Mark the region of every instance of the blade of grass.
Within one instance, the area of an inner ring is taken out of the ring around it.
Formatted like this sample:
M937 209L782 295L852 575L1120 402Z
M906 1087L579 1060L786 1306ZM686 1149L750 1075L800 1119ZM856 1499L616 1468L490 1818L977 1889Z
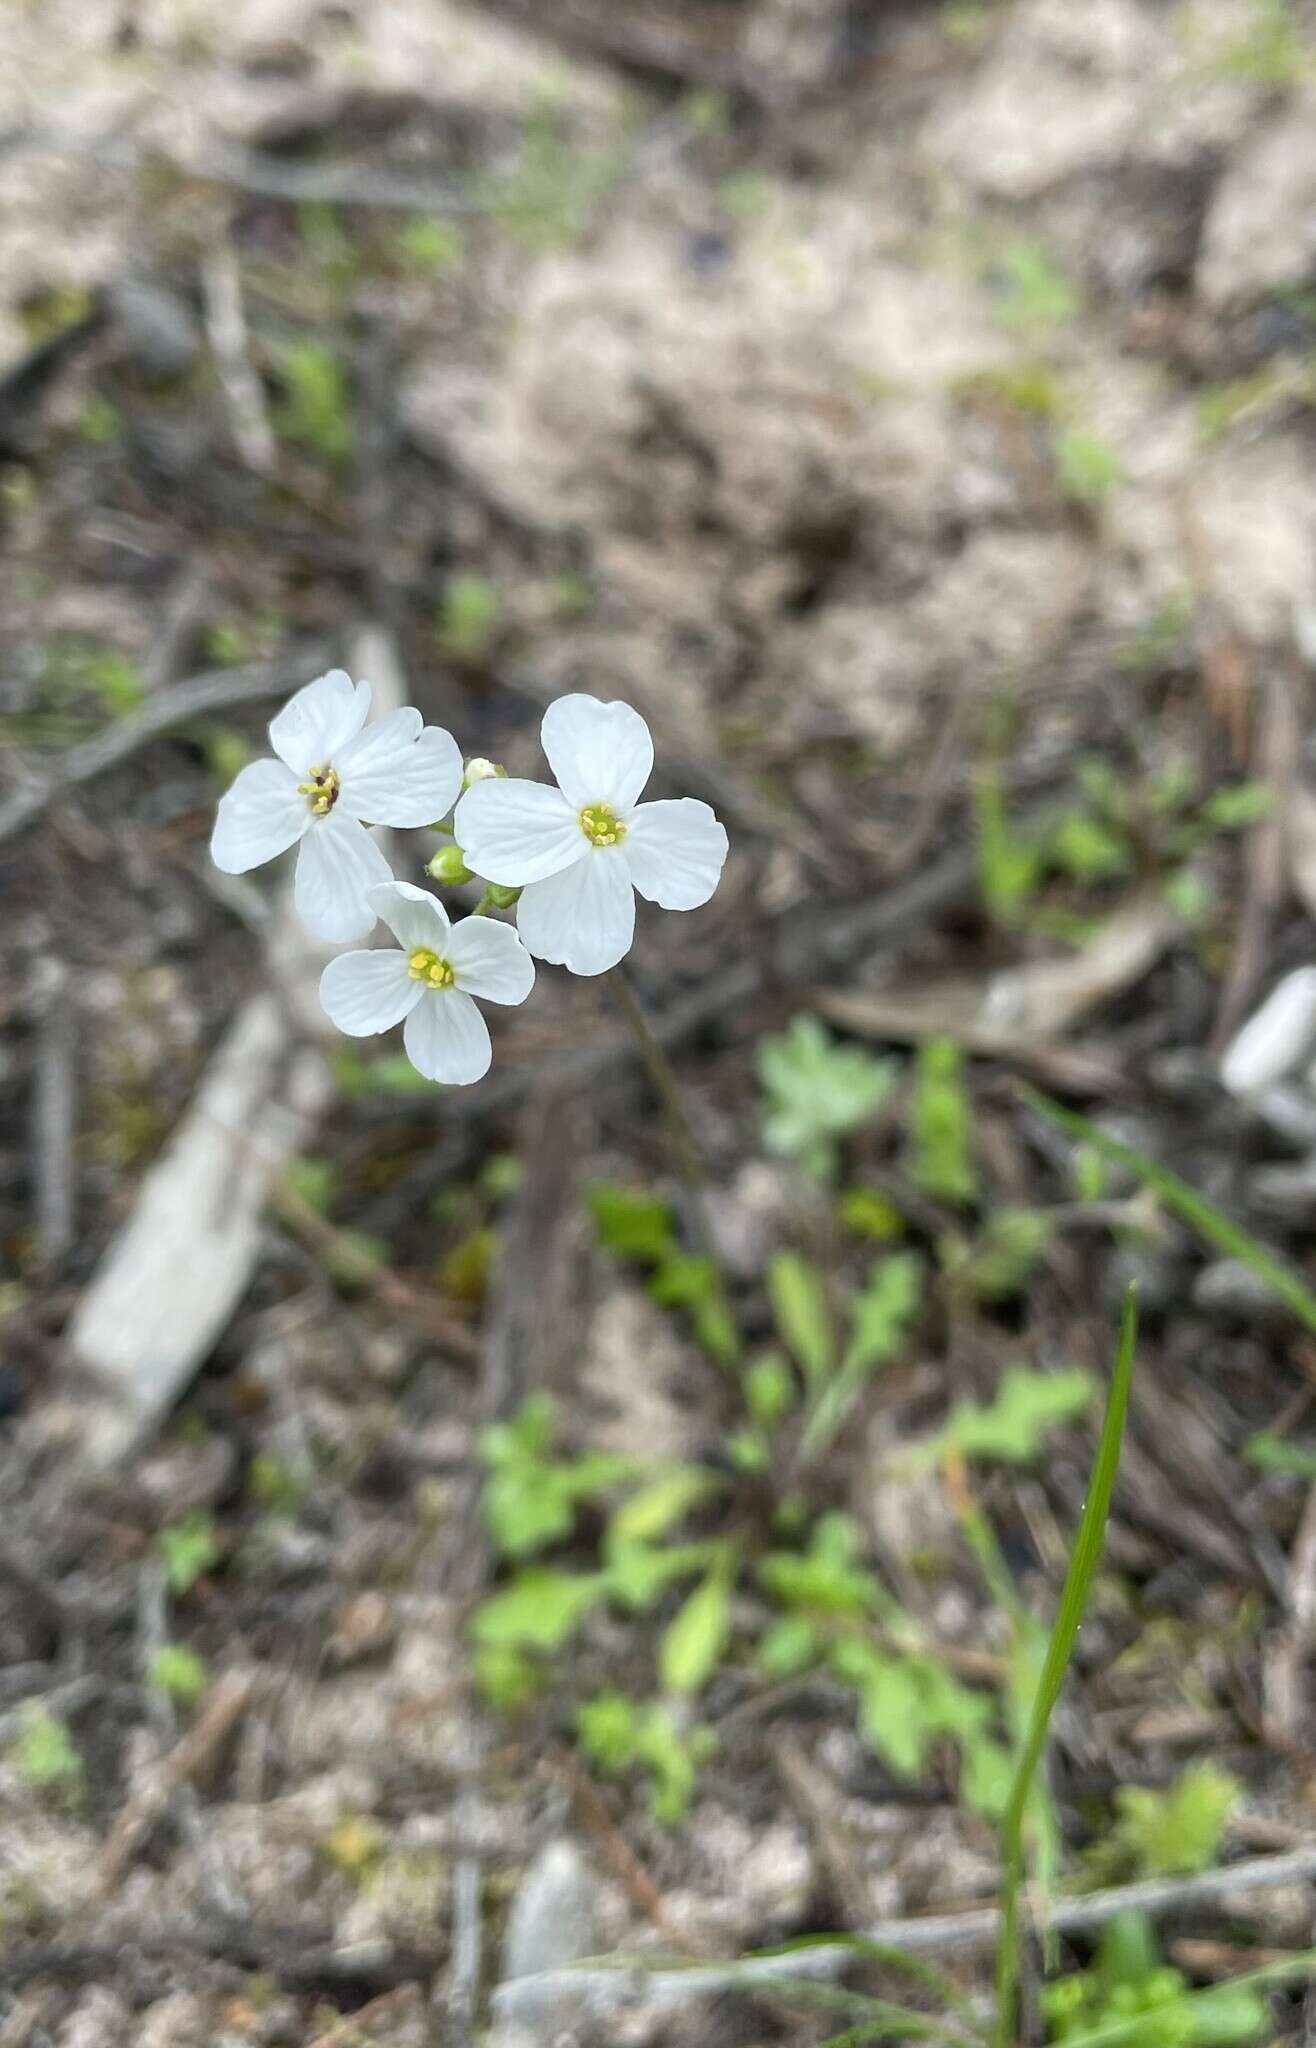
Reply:
M1167 1207L1217 1249L1242 1261L1263 1280L1309 1330L1316 1332L1316 1293L1303 1282L1298 1274L1216 1206L1159 1163L1111 1136L1086 1118L1021 1084L1018 1092L1025 1103L1068 1134L1084 1142L1108 1160L1125 1168L1159 1195Z
M969 1999L948 1974L904 1949L857 1934L838 1933L799 1937L774 1949L755 1952L760 1955L787 1955L827 1948L844 1950L861 1959L905 1975L942 2000L974 2033L986 2038L987 2030L977 2016Z
M803 1977L782 1976L773 1978L770 1987L754 1976L746 1981L758 1994L770 1989L772 1996L814 2011L849 2016L855 2020L854 2038L869 2040L888 2038L940 2040L957 2048L977 2048L982 2037L975 2020L972 2033L966 2033L960 2022L946 2015L930 2014L896 2002ZM841 2039L852 2038L848 2032Z
M1017 1989L1019 1974L1019 1903L1024 1874L1023 1829L1033 1781L1045 1747L1050 1719L1063 1685L1102 1551L1127 1412L1137 1329L1136 1290L1131 1288L1126 1298L1115 1366L1089 1489L1029 1721L1001 1825L1002 1879L1002 1922L996 1961L997 2006L994 2039L997 2048L1013 2048L1016 2032Z

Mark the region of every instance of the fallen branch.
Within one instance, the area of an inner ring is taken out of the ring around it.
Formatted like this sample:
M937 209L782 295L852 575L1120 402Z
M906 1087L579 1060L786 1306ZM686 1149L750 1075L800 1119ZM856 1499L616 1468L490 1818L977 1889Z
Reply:
M173 155L157 147L135 145L113 136L84 134L47 126L10 129L0 134L0 157L19 152L78 158L112 169L136 174L163 164L179 177L224 185L243 192L292 204L343 205L425 213L472 214L482 210L475 201L437 178L350 165L299 165L235 146L214 145L189 158Z
M249 1707L262 1674L253 1668L230 1671L218 1680L198 1718L151 1777L145 1789L118 1817L101 1857L96 1876L95 1895L102 1900L114 1890L125 1873L139 1844L179 1789L193 1782L213 1761Z
M0 844L39 818L59 796L120 764L141 747L200 716L283 695L313 678L329 658L323 645L311 645L271 661L204 672L150 698L137 712L115 721L89 739L58 754L46 774L12 793L0 806Z
M755 1991L791 1979L827 1980L840 1976L858 1955L842 1944L798 1948L724 1964L680 1966L668 1958L654 1965L637 1956L573 1966L504 1982L493 1994L496 2018L532 2025L537 2015L559 2008L559 2001L571 1997L593 2018L638 2006L653 2010L735 1990ZM1259 1858L1188 1877L1148 1880L1053 1904L1049 1909L1038 1895L1030 1901L1034 1925L1059 1933L1079 1933L1101 1927L1125 1910L1156 1915L1262 1888L1310 1881L1316 1874L1316 1842L1284 1854ZM955 1913L880 1922L862 1932L863 1941L913 1953L990 1948L999 1931L1000 1915L996 1906Z

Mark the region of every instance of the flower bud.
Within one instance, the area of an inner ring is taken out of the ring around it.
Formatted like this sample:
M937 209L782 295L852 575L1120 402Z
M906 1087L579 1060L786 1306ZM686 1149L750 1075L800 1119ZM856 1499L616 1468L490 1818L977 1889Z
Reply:
M454 886L470 882L473 878L472 871L467 867L461 848L454 842L443 847L433 855L427 865L426 872L441 885Z
M473 757L466 761L463 787L468 788L476 782L495 778L505 778L507 771L501 764L497 764L483 757Z
M486 887L486 895L492 907L505 910L514 907L522 893L522 888L489 883Z

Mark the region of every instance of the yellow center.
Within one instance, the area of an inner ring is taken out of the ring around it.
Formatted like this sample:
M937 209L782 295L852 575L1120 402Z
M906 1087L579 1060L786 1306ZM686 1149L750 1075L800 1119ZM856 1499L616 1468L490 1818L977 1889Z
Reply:
M414 948L409 957L409 972L411 978L424 983L427 987L440 990L451 988L455 982L455 971L450 962L444 959L430 948Z
M332 809L338 799L340 791L340 779L335 769L327 765L310 769L308 780L298 785L298 792L306 798L314 816L324 816Z
M580 811L579 820L582 831L591 844L596 847L609 847L617 845L626 838L627 828L610 805L601 802L588 805Z

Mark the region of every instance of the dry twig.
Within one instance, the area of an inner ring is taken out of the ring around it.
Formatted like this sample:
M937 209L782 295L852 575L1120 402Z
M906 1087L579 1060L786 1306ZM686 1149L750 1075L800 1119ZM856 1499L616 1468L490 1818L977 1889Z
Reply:
M577 1966L507 1981L494 1994L496 2017L523 2022L570 1993L594 2016L637 2006L655 2009L675 2007L700 1997L766 1989L791 1978L831 1980L843 1974L855 1957L845 1947L827 1946L751 1958L739 1963L646 1968L642 1957L626 1958L622 1965L606 1967ZM1030 1901L1032 1923L1062 1933L1084 1932L1105 1925L1120 1912L1135 1910L1153 1915L1233 1897L1236 1893L1309 1881L1316 1876L1316 1842L1286 1854L1260 1858L1183 1878L1150 1880L1048 1905L1038 1896ZM915 1953L990 1948L999 1931L999 1909L986 1907L962 1912L880 1922L862 1931L866 1941Z
M196 1779L212 1762L247 1711L257 1691L261 1674L253 1668L230 1670L217 1681L199 1717L152 1776L151 1782L121 1814L113 1827L98 1866L94 1895L101 1900L114 1891L141 1843L176 1791Z
M0 805L0 844L35 822L58 797L126 761L138 749L198 717L282 695L309 680L326 665L327 649L313 644L271 661L203 672L150 698L137 712L112 722L88 740L60 752L45 775L13 793Z

